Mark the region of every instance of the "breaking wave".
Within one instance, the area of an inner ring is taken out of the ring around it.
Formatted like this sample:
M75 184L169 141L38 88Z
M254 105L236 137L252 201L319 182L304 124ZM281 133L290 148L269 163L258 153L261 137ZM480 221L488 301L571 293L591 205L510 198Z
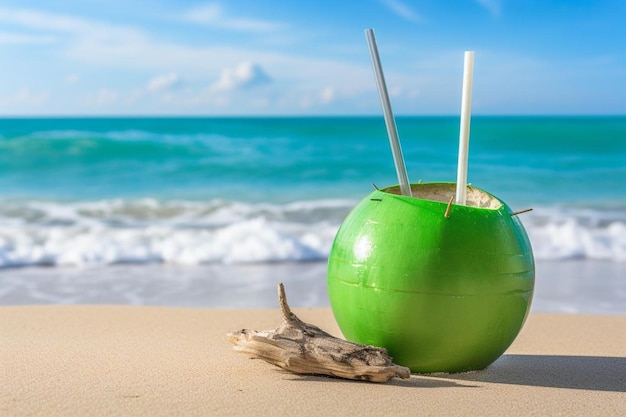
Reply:
M162 263L188 265L323 261L327 259L337 229L356 201L350 200L322 200L297 202L284 204L244 203L216 200L206 202L186 201L162 201L154 199L126 200L117 199L85 202L3 201L0 205L0 268L31 266L103 265L125 263ZM626 209L604 209L543 207L535 209L532 213L520 215L531 240L535 257L539 260L592 259L626 263Z
M309 202L299 202L281 205L236 203L217 200L205 203L184 201L161 202L153 199L144 199L135 201L111 200L92 202L68 203L45 202L5 203L0 206L0 267L109 264L122 263L160 263L187 264L314 261L326 259L336 230L354 202L334 200Z

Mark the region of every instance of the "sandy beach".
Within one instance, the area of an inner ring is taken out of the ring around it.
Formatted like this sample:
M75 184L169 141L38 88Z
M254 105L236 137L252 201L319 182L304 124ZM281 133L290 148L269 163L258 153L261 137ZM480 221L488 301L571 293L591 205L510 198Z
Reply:
M227 332L241 328L272 329L281 321L279 309L235 310L91 305L87 306L25 306L0 308L0 414L7 416L61 415L66 416L123 416L290 415L542 415L623 415L626 405L626 316L531 314L519 337L504 355L484 371L460 374L414 375L408 380L395 379L386 384L355 382L316 376L296 375L233 351L225 336ZM293 309L303 319L336 335L340 334L329 308Z

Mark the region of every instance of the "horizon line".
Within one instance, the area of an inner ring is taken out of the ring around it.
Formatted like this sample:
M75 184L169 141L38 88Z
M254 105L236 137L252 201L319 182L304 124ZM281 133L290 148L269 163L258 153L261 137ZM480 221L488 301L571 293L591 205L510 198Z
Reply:
M383 117L383 114L251 114L247 115L229 114L115 114L45 114L21 115L0 115L0 120L13 119L94 119L98 118L121 119L125 119L140 118L144 119L165 118L194 118L198 119L203 118L319 118L362 118ZM578 117L583 118L606 117L626 117L626 113L608 113L604 114L596 113L563 113L541 114L519 114L515 113L507 114L486 114L473 114L472 117L485 118L483 117L500 118L518 118L530 117L539 118L564 117L571 118ZM401 114L393 115L397 118L404 118L408 117L415 118L448 118L453 117L460 118L459 114Z

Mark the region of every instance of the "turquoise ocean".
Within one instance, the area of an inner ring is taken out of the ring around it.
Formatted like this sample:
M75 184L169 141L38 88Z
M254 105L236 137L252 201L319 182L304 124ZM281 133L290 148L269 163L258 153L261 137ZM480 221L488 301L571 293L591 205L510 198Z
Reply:
M291 278L293 287L313 296L296 298L301 305L325 305L325 264L335 232L352 207L373 189L398 183L382 117L254 118L0 118L0 304L65 303L89 302L218 306L272 306L276 281ZM468 181L504 200L513 210L534 209L520 216L531 240L538 265L537 285L552 295L537 299L542 310L626 313L626 117L472 117ZM452 182L456 181L459 117L397 117L397 124L410 181Z

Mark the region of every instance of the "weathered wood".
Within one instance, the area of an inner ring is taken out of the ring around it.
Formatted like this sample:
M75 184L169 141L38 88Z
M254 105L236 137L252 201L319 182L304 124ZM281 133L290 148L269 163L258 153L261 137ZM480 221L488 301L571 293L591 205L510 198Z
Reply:
M245 353L295 373L325 375L356 380L365 380L373 382L388 382L392 377L409 378L411 373L408 368L394 364L385 349L354 343L334 337L315 326L301 321L289 308L282 283L278 284L279 302L283 317L283 321L275 330L259 331L245 329L226 335L236 351Z

